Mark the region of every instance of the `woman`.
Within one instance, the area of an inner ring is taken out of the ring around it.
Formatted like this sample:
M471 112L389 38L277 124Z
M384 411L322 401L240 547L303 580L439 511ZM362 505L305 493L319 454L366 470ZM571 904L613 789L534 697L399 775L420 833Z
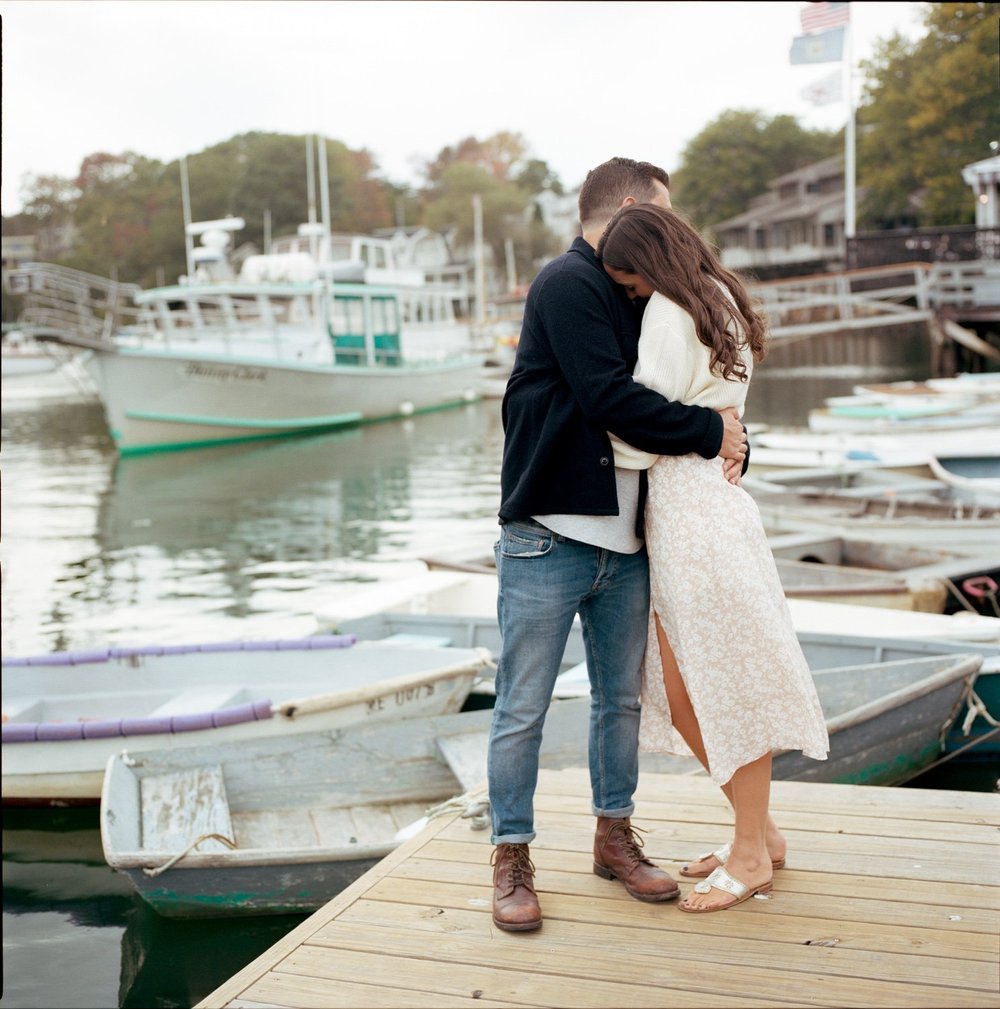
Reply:
M617 465L649 469L649 491L645 515L652 604L643 682L640 744L644 749L696 756L725 793L735 812L733 842L682 867L682 875L703 879L679 906L694 913L721 910L771 890L773 870L784 865L786 842L768 813L773 749L796 749L815 759L826 759L830 742L813 680L798 642L777 571L755 502L737 483L724 479L721 459L708 460L693 456L649 456L612 437ZM598 243L597 254L610 276L634 297L650 298L644 313L634 379L675 401L743 411L752 365L764 355L766 326L738 277L723 267L710 247L678 213L651 204L638 204L617 212ZM721 627L712 610L727 610L728 631Z

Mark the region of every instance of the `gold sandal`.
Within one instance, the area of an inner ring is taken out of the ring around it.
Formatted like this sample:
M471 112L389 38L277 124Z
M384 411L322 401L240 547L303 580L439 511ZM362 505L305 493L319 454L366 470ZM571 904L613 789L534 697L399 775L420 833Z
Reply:
M693 891L705 895L715 888L730 894L734 899L726 903L710 907L686 907L684 901L678 904L680 910L690 913L706 913L728 909L751 898L756 895L770 893L773 884L771 880L752 888L731 876L723 866L716 869L704 880L694 886Z
M719 849L705 853L696 857L693 861L701 861L713 856L719 861L719 867L722 867L731 855L732 846L730 842ZM714 870L710 869L704 872L690 872L688 868L689 863L685 863L678 873L684 877L701 879L709 877ZM784 868L786 863L785 857L771 862L773 870Z

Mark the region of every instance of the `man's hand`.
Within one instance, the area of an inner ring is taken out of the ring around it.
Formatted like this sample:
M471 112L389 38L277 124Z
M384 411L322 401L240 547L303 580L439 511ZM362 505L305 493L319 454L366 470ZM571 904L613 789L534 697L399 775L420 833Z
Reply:
M734 408L727 408L719 412L724 424L724 432L722 444L719 454L724 460L724 475L729 482L739 485L747 450L747 443L745 430L737 412Z

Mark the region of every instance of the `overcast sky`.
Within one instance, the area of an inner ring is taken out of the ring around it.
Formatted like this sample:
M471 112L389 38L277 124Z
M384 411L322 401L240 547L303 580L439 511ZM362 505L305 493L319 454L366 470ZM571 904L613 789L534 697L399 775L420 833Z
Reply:
M416 181L419 164L470 134L481 139L501 130L519 132L570 188L579 184L590 167L616 154L649 160L673 171L686 144L723 111L742 108L795 116L808 128L837 129L845 123L845 103L815 107L800 96L804 88L836 71L841 64L789 65L789 47L800 30L800 2L526 2L387 0L0 0L3 23L2 84L2 212L17 212L25 173L73 177L86 154L135 152L167 162L247 131L319 133L372 152L384 174L397 183ZM921 37L923 2L852 2L851 35L856 59L869 57L876 42L898 32L910 39Z

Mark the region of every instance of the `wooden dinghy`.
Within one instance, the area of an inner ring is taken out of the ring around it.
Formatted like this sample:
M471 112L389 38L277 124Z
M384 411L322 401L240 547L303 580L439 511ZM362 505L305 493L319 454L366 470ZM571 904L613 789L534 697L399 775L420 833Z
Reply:
M109 759L101 801L101 842L108 865L130 878L141 898L167 917L220 916L310 911L325 903L439 811L462 809L472 828L488 826L484 792L487 738L492 711L479 710L395 723L369 724L291 737L178 749L123 752ZM982 659L976 655L957 654L826 669L814 674L830 732L831 752L827 761L811 761L789 752L775 756L774 777L884 785L906 781L941 753L942 731L969 695ZM540 762L546 768L586 766L590 697L553 701L546 720ZM643 770L703 773L693 759L644 752L639 759Z
M4 804L98 803L107 757L136 740L144 749L189 747L210 739L247 741L366 721L390 720L459 711L479 677L492 675L488 653L472 648L455 648L421 642L405 648L382 641L359 641L356 635L319 635L307 638L134 648L106 648L3 660L2 793Z

